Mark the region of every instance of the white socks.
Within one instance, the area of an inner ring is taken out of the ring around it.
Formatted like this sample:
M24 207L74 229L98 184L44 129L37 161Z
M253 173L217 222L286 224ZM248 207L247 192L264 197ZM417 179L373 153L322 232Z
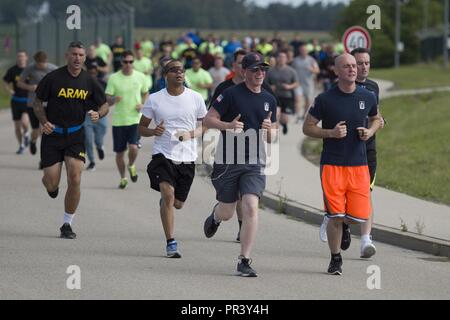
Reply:
M64 224L67 223L70 225L72 224L72 219L73 221L74 214L72 214L64 213Z
M369 235L362 235L361 237L361 241L364 242L369 242L373 241L371 239L370 233Z

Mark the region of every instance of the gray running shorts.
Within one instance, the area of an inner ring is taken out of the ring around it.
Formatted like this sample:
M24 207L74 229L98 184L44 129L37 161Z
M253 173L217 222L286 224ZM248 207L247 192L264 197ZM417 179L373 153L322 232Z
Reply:
M228 203L236 202L242 195L249 194L253 194L259 197L261 197L265 188L266 182L266 177L263 172L264 168L260 165L232 164L214 164L213 171L211 178L213 184L216 190L216 199L221 202Z

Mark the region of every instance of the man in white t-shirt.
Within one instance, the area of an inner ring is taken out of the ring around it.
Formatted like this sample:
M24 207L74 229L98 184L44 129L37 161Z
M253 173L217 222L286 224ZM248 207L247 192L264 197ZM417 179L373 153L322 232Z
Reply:
M166 79L167 87L151 95L147 100L142 111L142 115L139 125L139 130L142 137L156 136L153 146L152 159L147 168L147 172L150 178L151 188L161 193L160 210L161 219L167 242L166 250L168 258L181 258L174 235L174 208L181 209L186 200L195 175L195 162L197 158L197 142L196 138L202 134L201 122L207 113L204 101L200 94L184 86L185 72L183 65L180 60L170 60L163 69L163 75ZM149 125L153 119L157 125L155 129L150 129Z

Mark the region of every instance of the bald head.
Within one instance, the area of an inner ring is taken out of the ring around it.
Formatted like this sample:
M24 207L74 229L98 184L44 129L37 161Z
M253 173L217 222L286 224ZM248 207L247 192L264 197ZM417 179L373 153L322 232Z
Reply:
M338 67L350 63L355 63L356 65L356 61L355 58L351 54L345 53L336 57L335 62L335 66Z
M335 60L335 72L339 79L339 82L350 84L355 82L357 74L357 67L355 58L351 55L347 53L338 56Z

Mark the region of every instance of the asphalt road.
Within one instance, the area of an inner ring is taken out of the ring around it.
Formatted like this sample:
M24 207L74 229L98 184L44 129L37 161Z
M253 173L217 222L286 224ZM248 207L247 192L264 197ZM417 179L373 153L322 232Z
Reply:
M67 182L63 175L60 195L54 200L49 198L40 181L43 172L37 170L38 156L16 155L16 144L9 110L0 112L0 299L187 299L191 300L222 299L410 299L450 299L450 267L449 260L377 243L378 254L370 261L359 259L359 239L354 238L351 248L344 254L343 276L330 276L325 273L329 262L328 246L319 241L317 227L279 215L269 210L261 210L258 236L253 255L253 265L260 277L248 279L235 276L239 244L235 243L237 220L222 224L214 239L206 239L203 233L203 223L215 201L215 192L205 176L197 176L185 207L176 214L176 236L183 259L165 259L165 242L158 211L159 194L150 190L145 169L150 157L151 139L145 139L138 160L139 181L123 190L117 189L119 178L115 166L109 129L108 134L106 159L98 164L96 172L82 172L82 198L74 222L74 230L78 235L77 240L64 240L58 238L63 216L63 199ZM80 281L81 289L69 290L66 282L71 275L67 273L68 266L77 265L81 272ZM369 266L379 266L381 288L370 290L367 285Z

